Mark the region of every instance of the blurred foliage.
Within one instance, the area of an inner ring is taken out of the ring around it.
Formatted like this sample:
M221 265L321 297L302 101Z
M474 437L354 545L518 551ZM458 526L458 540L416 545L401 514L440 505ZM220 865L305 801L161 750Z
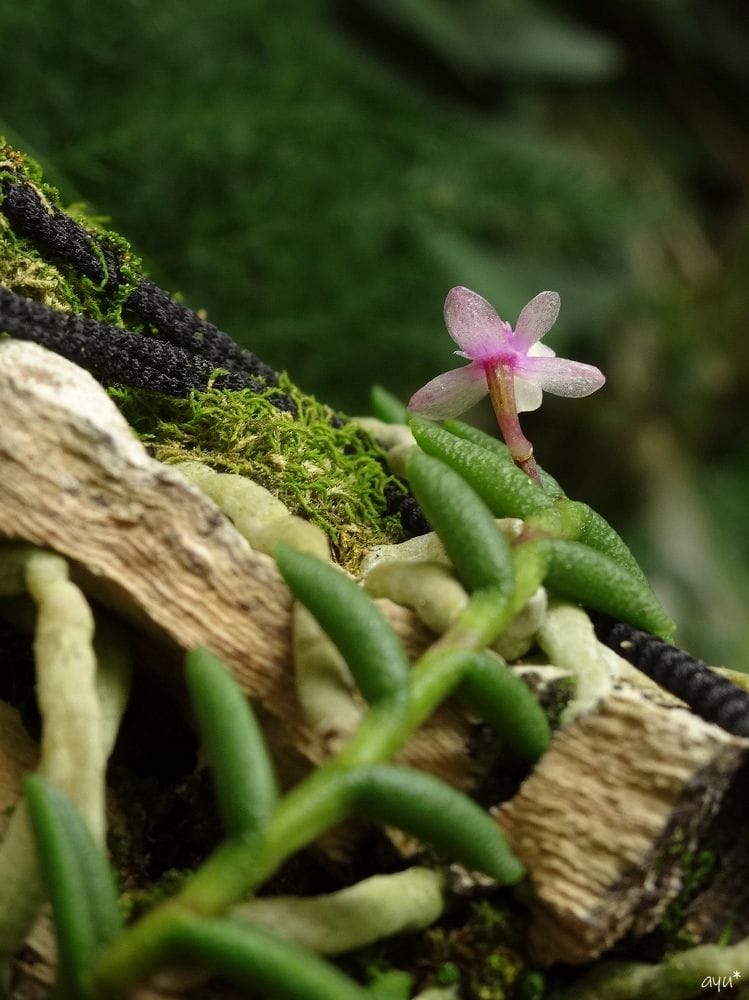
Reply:
M373 380L405 398L451 361L440 309L448 287L460 282L486 295L511 322L527 299L544 287L560 291L563 311L550 343L559 353L601 366L609 386L588 401L547 400L523 421L542 462L573 494L596 505L629 536L681 626L680 642L712 660L749 668L749 581L747 384L749 365L747 266L749 262L749 139L741 127L748 97L749 41L739 0L640 0L603 6L590 0L285 0L219 0L211 6L185 0L27 0L0 11L2 109L0 131L41 160L69 199L84 198L134 242L156 280L208 310L211 319L333 406L361 412ZM488 410L473 415L489 427Z

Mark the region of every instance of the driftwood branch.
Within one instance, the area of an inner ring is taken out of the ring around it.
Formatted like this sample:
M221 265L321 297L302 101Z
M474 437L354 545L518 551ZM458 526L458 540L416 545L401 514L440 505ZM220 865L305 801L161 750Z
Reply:
M684 868L742 764L748 759L749 741L731 735L674 704L650 698L646 691L628 686L612 693L591 712L556 734L551 747L516 796L498 810L498 820L509 835L513 848L528 869L536 891L529 945L536 959L543 964L588 962L596 958L626 934L643 935L657 926L666 906L681 889Z

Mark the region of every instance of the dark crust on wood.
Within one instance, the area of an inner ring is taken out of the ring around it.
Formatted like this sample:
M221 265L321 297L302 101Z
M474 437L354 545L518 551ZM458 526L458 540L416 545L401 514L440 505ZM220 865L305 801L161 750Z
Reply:
M514 850L527 867L537 894L529 940L533 955L542 965L560 961L572 964L592 961L628 933L640 935L652 930L682 885L683 863L718 808L734 776L749 752L749 741L734 737L680 708L654 703L642 692L630 689L614 691L597 709L556 734L549 750L516 797L497 811L497 818L507 832Z

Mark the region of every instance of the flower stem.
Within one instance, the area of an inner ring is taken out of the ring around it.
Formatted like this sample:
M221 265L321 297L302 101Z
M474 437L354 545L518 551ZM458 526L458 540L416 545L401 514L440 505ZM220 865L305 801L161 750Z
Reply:
M516 465L540 485L540 476L533 455L533 446L523 433L519 422L514 389L514 377L509 367L500 363L486 368L485 373L491 401L496 415L500 430Z

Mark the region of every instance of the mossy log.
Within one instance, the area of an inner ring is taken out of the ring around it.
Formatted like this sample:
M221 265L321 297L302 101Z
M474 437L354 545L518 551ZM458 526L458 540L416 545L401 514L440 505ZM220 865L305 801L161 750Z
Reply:
M271 557L253 550L216 506L178 471L151 458L99 384L85 370L34 344L7 340L0 348L0 539L20 540L55 550L72 561L72 575L90 598L116 611L152 640L145 654L179 714L182 654L196 645L206 645L230 665L243 690L253 699L283 778L289 782L325 755L321 742L307 727L295 696L291 654L291 596ZM469 725L457 711L447 705L416 735L403 759L464 787L470 779L466 750ZM431 636L410 611L387 600L378 602L409 649L424 649Z

